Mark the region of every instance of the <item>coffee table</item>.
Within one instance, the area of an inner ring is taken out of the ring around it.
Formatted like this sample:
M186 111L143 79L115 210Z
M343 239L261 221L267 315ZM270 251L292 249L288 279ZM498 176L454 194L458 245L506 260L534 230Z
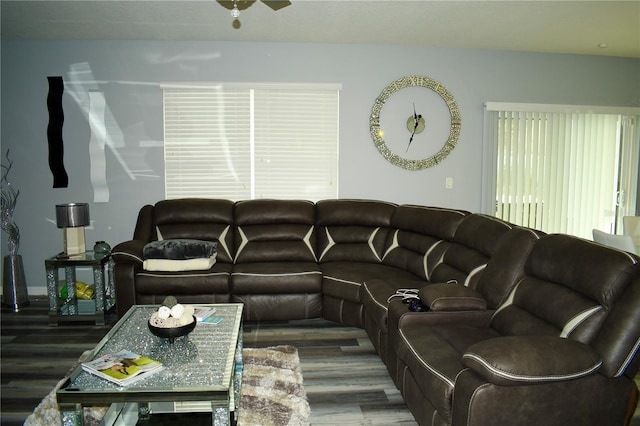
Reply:
M83 405L111 405L104 419L106 424L134 424L140 419L148 419L152 413L211 411L213 425L232 425L236 423L239 403L242 377L242 304L211 304L197 306L216 307L215 315L223 319L217 324L198 323L190 334L171 341L154 336L148 329L148 319L159 307L154 305L134 305L115 325L90 354L87 360L125 349L156 359L164 364L163 370L125 387L120 386L83 371L81 367L76 368L69 378L57 392L57 402L62 415L62 425L83 425Z

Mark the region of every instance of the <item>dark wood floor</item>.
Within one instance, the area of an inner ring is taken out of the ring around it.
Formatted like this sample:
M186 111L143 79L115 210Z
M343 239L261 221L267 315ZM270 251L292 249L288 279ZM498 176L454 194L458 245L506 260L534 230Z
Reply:
M305 386L312 413L311 423L317 425L416 425L397 390L389 378L386 369L376 354L363 330L339 325L325 320L309 320L284 323L245 323L244 343L246 347L261 347L284 344L296 346L299 351ZM54 326L48 326L46 297L32 298L30 305L17 313L1 312L1 404L0 425L5 426L22 425L25 419L42 399L68 371L83 352L94 347L111 327L76 322Z
M375 352L363 330L343 326L322 319L282 323L245 323L244 343L246 347L261 347L284 344L298 347L305 386L312 413L311 421L313 425L416 425L397 390L389 378L386 369ZM52 327L48 325L46 298L34 297L29 306L16 313L3 312L0 317L1 327L1 391L0 422L2 426L22 425L25 419L40 401L66 373L84 351L95 346L111 327L90 324L70 323ZM632 421L632 426L640 426L640 408Z

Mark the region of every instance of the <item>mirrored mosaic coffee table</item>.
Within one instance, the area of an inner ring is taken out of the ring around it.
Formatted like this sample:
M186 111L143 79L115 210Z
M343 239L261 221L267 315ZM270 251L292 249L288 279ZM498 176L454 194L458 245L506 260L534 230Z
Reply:
M151 414L174 412L212 412L212 425L234 425L237 419L242 377L242 304L198 305L216 308L215 316L223 318L218 324L199 323L189 335L177 338L173 342L154 336L148 329L148 320L159 307L151 305L134 305L92 351L87 360L124 349L155 359L163 363L163 370L128 386L123 387L83 371L80 365L57 392L57 402L62 415L62 425L83 425L83 406L98 405L111 405L104 419L104 424L135 424L139 420L148 419Z

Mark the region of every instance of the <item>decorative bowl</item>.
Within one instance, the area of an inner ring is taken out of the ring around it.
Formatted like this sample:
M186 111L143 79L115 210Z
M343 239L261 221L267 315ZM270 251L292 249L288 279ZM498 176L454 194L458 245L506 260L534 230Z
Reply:
M158 337L163 338L167 338L171 342L173 342L175 338L184 336L188 334L193 331L197 323L195 315L192 322L186 325L177 327L167 328L161 327L157 327L148 322L148 327L152 334Z

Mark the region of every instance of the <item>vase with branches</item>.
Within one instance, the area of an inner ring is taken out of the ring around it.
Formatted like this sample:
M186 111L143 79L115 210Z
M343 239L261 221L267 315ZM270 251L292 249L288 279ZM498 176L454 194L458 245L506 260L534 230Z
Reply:
M21 256L17 254L20 242L20 234L19 229L13 218L13 214L16 206L18 197L20 192L13 187L7 178L14 162L9 158L9 150L7 150L5 157L8 164L0 164L2 172L0 179L0 191L1 195L0 214L0 225L2 230L8 234L8 241L9 255L3 257L3 278L2 282L3 294L3 300L2 305L16 312L21 308L29 305L28 294L24 272L24 269Z
M20 232L18 227L13 218L13 214L16 206L18 197L20 192L12 186L8 179L8 175L13 165L13 161L9 158L9 150L7 150L5 157L9 165L1 164L2 171L0 183L1 191L1 204L0 208L1 220L0 224L2 230L8 234L8 246L10 255L14 256L18 252L20 240Z

